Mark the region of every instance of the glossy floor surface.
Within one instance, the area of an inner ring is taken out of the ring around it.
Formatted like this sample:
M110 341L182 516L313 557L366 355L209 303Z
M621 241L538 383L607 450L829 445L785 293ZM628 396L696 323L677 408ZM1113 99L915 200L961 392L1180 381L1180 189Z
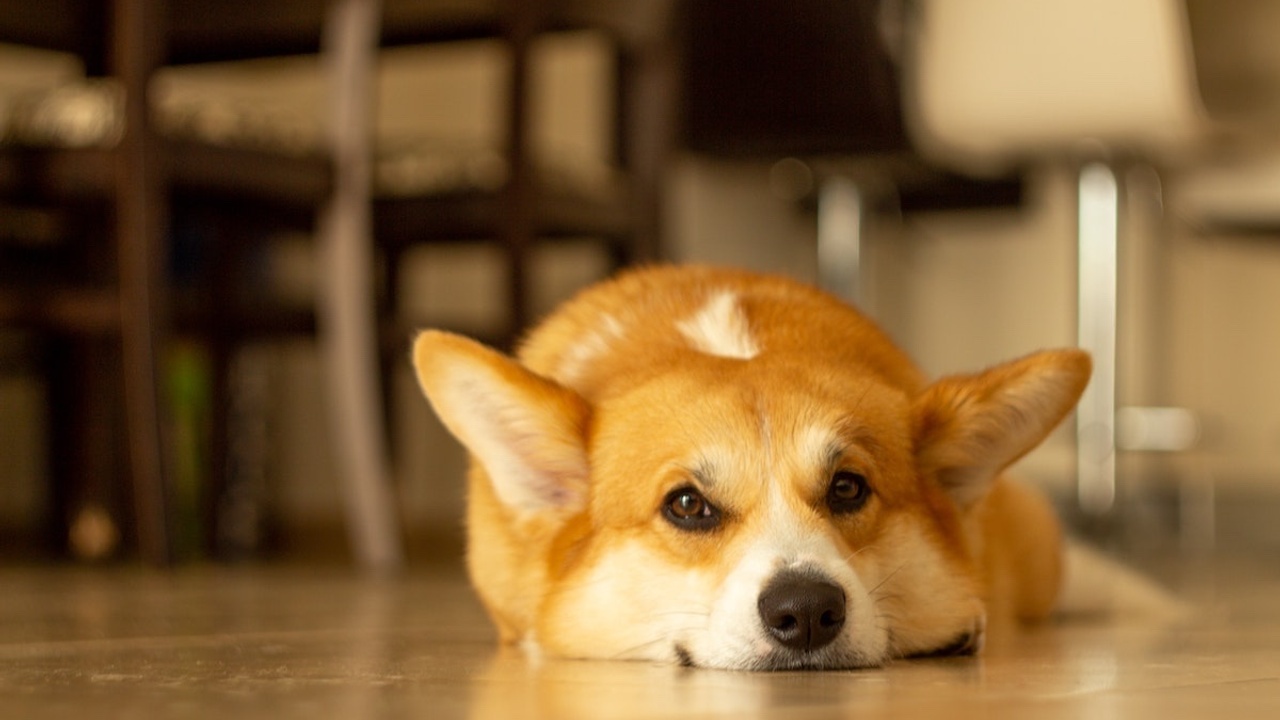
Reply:
M538 661L495 647L492 631L458 571L420 569L392 581L369 580L342 570L283 567L189 569L167 574L131 569L0 569L0 717L11 718L463 718L640 718L649 717L804 718L832 717L1027 718L1280 718L1280 572L1254 567L1225 571L1220 564L1205 563L1191 589L1197 609L1190 621L1164 625L1141 618L1063 621L996 642L980 658L904 661L876 671L755 674L684 669L643 663Z

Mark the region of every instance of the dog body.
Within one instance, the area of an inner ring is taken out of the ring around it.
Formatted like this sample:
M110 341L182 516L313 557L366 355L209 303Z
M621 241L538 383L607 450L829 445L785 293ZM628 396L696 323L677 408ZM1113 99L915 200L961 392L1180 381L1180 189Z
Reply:
M1044 618L1059 591L1062 549L1058 524L1042 497L1000 476L1001 470L1040 443L1073 407L1090 375L1089 357L1076 350L1042 352L978 373L930 382L871 321L832 297L791 280L694 266L640 270L589 288L531 333L516 360L455 335L430 330L417 338L413 357L420 384L446 426L472 453L468 506L468 567L475 586L505 642L521 642L557 656L648 659L725 669L864 668L901 656L978 650L988 620Z

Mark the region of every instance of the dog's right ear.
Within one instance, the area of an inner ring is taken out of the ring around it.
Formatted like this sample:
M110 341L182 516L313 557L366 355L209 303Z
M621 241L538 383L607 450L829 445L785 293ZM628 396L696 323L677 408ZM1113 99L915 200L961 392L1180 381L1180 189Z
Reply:
M574 511L585 507L589 477L585 438L590 412L588 405L578 394L532 372L514 360L467 338L439 331L425 331L414 342L412 358L419 384L445 426L471 453L484 468L500 501L516 512Z

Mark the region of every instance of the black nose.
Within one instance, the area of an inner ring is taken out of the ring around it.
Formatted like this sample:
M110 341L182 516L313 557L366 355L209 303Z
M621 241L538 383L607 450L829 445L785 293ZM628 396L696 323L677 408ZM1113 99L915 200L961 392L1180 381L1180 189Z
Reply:
M758 599L758 611L767 632L783 646L800 651L815 651L831 643L839 634L845 622L845 593L840 587L816 575L792 571L777 574L766 586Z

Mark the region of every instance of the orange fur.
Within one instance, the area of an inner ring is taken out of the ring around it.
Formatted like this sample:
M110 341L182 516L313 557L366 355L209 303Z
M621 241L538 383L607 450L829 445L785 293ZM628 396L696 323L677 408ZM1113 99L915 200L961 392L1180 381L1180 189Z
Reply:
M446 332L425 332L415 342L414 361L421 387L446 425L472 452L468 520L470 574L504 641L534 642L549 652L565 656L646 658L734 668L871 666L899 656L976 646L988 616L1033 619L1045 616L1059 590L1061 543L1056 523L1042 498L1000 477L1001 470L1037 445L1072 408L1089 377L1089 358L1075 349L1038 353L980 373L929 382L874 323L825 293L785 279L711 268L655 268L622 275L585 291L534 330L514 360ZM787 573L819 578L845 598L835 635L790 645L764 620L765 585ZM689 490L715 512L710 529L689 529L664 510L674 495ZM852 511L830 499L838 476L863 478L867 491Z

